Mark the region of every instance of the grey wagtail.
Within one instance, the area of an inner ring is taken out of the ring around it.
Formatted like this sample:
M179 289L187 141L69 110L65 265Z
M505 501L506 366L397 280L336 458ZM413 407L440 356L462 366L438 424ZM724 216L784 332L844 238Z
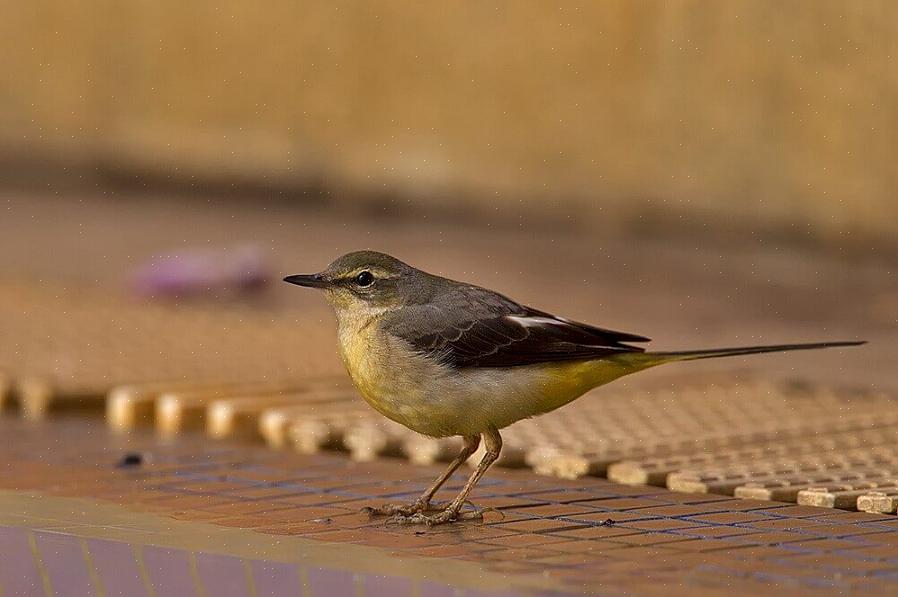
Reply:
M372 514L391 515L391 522L434 524L482 516L479 511L461 511L467 496L499 454L503 443L498 431L515 422L555 410L592 389L626 375L671 362L771 352L859 345L858 341L759 346L673 352L649 352L631 344L649 341L643 336L594 327L524 306L494 291L426 273L383 253L363 251L343 255L318 274L286 276L285 282L323 290L336 315L341 358L356 388L371 406L385 416L417 432L434 438L461 436L465 446L443 474L413 503L365 509ZM482 437L487 451L459 494L446 506L430 504L436 491L477 449Z

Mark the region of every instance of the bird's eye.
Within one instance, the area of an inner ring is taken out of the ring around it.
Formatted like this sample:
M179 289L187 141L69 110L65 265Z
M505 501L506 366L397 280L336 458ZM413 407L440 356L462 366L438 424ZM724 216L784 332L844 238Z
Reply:
M367 271L362 271L356 275L355 280L356 284L361 287L367 287L371 286L374 282L374 276L371 272Z

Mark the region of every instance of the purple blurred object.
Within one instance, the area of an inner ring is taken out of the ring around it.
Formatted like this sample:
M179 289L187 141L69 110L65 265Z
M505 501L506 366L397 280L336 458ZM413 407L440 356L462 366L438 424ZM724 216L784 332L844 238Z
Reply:
M265 288L271 279L270 271L260 247L252 245L246 245L228 249L217 250L205 249L188 250L181 253L158 257L136 269L132 279L132 286L138 295L147 297L220 296L224 294L243 294L257 292Z

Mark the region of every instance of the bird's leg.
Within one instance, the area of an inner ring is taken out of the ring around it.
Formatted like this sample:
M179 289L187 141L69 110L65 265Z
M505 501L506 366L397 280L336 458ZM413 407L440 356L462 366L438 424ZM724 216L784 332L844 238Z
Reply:
M490 429L482 434L486 447L486 452L481 461L461 491L445 510L433 515L427 515L420 511L412 514L398 513L389 519L387 523L404 524L425 524L429 526L464 519L481 519L483 514L479 511L464 513L459 512L466 502L469 494L490 466L498 459L502 446L502 440L498 430Z
M405 505L399 504L387 504L380 507L366 507L362 509L370 515L409 515L430 510L432 498L439 489L451 476L479 447L480 436L464 436L464 444L462 449L440 476L436 479L426 491L413 502Z

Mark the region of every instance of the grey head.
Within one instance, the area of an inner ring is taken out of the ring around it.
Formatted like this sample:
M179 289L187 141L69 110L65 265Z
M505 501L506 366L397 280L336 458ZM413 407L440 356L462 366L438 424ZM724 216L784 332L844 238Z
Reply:
M454 367L506 367L567 360L586 360L624 352L639 352L643 350L626 343L648 341L645 337L596 327L558 317L520 304L494 291L425 273L383 253L363 251L343 255L319 274L288 276L285 281L303 286L323 289L337 313L338 320L366 324L374 317L379 317L381 328L406 342L417 351L433 356Z
M356 251L344 255L316 274L287 276L284 281L289 283L323 290L329 301L337 308L364 305L368 307L393 308L427 300L441 283L451 284L452 282L417 269L389 255L373 251Z

